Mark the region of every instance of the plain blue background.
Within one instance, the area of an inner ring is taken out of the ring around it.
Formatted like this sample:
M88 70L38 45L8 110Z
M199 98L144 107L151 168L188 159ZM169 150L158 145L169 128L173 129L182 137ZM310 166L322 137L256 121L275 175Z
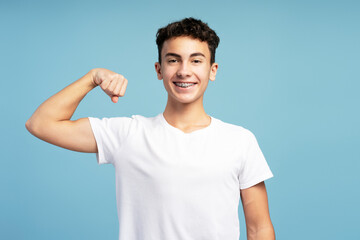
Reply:
M271 215L278 239L360 239L359 226L359 174L360 120L359 107L360 5L358 1L116 1L83 1L0 1L1 43L0 47L1 87L1 100L0 239L117 239L118 235L115 194L114 170L111 165L97 166L95 155L68 151L38 140L26 131L24 124L38 106L46 99L95 67L105 67L122 74L130 80L126 96L115 105L99 88L88 94L75 113L74 118L90 116L101 117L141 115L153 116L163 111L166 100L166 93L154 70L154 63L157 59L155 36L157 29L172 21L191 16L202 19L215 29L222 40L215 56L219 66L216 82L209 84L205 99L207 113L224 121L244 126L255 134L275 177L267 182ZM240 206L241 239L246 239L243 215Z

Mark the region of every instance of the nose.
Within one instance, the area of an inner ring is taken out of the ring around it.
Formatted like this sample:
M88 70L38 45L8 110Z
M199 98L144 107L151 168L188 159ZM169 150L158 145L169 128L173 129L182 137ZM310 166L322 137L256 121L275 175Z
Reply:
M177 76L180 78L185 78L191 76L192 74L191 66L186 62L185 61L180 64L177 72Z

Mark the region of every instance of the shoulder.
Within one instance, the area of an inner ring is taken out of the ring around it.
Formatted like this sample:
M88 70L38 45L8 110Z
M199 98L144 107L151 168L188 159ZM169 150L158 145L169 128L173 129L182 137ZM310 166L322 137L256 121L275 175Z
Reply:
M160 120L161 115L159 113L158 115L151 117L147 117L140 115L132 115L131 118L136 124L138 126L149 127L157 125L160 123L161 119Z
M90 121L91 125L101 125L105 127L114 127L118 126L122 124L126 124L130 123L133 119L132 117L106 117L100 118L92 117L88 117L89 121Z
M104 117L102 118L88 117L91 124L94 125L101 125L105 127L112 128L118 128L124 126L130 126L130 125L139 127L142 126L147 126L155 124L160 121L159 120L159 115L158 115L154 117L147 117L140 115L133 115L130 117Z
M155 121L158 117L145 117L141 115L131 115L131 117L104 117L100 118L92 117L87 117L91 120L89 121L101 121L105 123L112 123L129 122L134 121L138 122L147 123Z
M242 126L233 124L232 123L228 123L216 118L212 118L218 130L217 131L218 134L224 135L230 137L235 138L239 140L248 140L254 138L255 138L254 134L248 129Z

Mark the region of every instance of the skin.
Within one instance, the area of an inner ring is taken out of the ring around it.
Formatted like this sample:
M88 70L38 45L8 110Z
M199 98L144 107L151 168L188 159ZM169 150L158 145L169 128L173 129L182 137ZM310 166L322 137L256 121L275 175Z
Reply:
M25 125L28 131L35 136L47 142L70 150L82 152L97 153L97 148L96 141L91 128L88 118L81 118L77 120L70 120L77 107L86 94L96 87L99 86L111 99L115 104L118 100L118 98L124 96L128 81L121 75L106 69L97 68L90 71L85 75L48 99L39 106L33 114L27 121Z
M247 189L242 189L240 192L245 218L246 223L247 235L247 240L275 240L275 234L273 226L270 218L266 188L264 182L260 183Z
M184 132L185 134L206 127L210 124L211 119L206 113L203 106L203 97L209 81L214 81L218 68L218 63L210 64L210 53L207 43L187 37L177 37L165 41L162 50L162 62L154 63L158 79L163 81L164 86L168 94L168 100L163 114L168 123ZM98 152L96 142L88 118L82 118L75 120L71 120L72 115L86 94L98 86L110 97L112 102L116 103L119 97L123 97L127 88L128 80L122 75L106 69L98 68L91 70L82 77L48 99L37 108L25 125L29 132L41 139L52 144L75 151L94 153ZM275 236L269 213L267 196L265 184L262 182L254 186L240 191L246 222L248 240L274 240ZM190 82L196 84L190 88L184 89L175 86L174 82Z
M186 133L200 129L209 125L211 120L205 112L203 105L203 97L208 84L209 80L214 81L218 67L217 63L210 64L210 52L207 43L188 37L178 37L165 41L162 51L162 63L155 63L155 67L158 79L163 81L164 86L168 94L167 104L164 113L164 117L170 124ZM190 88L184 89L175 86L174 82L191 82L196 84Z

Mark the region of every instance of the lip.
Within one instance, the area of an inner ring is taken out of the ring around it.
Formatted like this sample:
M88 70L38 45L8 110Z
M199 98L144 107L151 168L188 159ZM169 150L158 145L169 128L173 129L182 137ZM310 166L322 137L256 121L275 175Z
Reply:
M183 81L173 81L174 85L176 83L192 83L197 84L197 82Z
M194 88L199 83L195 82L179 81L174 81L173 84L176 90L179 91L183 92L184 91L188 91ZM195 84L186 88L183 88L176 85L175 83L191 83Z

